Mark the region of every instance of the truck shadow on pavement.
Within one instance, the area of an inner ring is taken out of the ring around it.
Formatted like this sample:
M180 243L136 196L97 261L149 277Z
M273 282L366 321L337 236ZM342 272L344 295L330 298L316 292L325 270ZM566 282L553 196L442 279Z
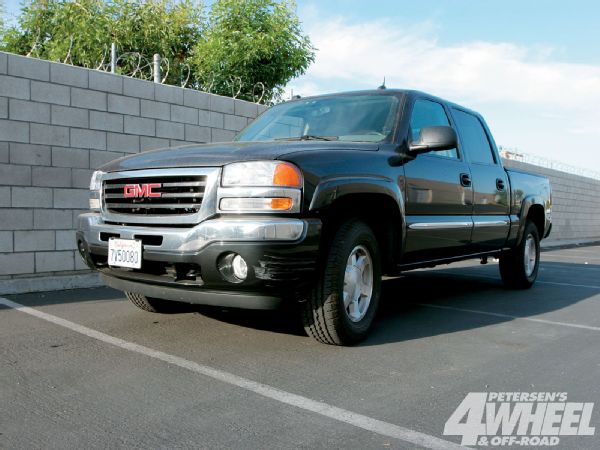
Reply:
M482 267L477 266L466 268L455 268L410 272L402 277L387 279L382 282L382 296L377 317L369 337L360 346L380 345L387 343L405 341L489 326L514 320L513 318L471 313L454 309L442 309L434 306L487 312L519 317L528 317L566 308L592 296L600 294L600 288L565 286L538 283L530 290L511 290L504 287L494 266ZM262 311L226 310L215 308L193 307L197 312L217 320L259 330L305 336L298 312L295 308L278 311ZM555 278L557 283L566 282L592 286L600 284L593 281L593 272L600 276L600 265L543 262L543 276L547 279L550 273L560 270L560 279ZM588 271L589 277L585 280L577 281L565 276L565 272L576 274Z
M22 294L0 295L0 297L5 297L14 301L30 307L64 304L87 302L98 302L122 299L124 293L107 287L99 287L95 288L77 289L54 291L38 292Z
M536 283L530 290L513 290L505 288L494 266L489 267L452 268L408 273L403 277L384 281L382 301L376 323L370 336L362 345L372 345L416 339L483 327L515 320L514 318L482 314L487 313L527 318L567 308L581 301L600 294L600 287L596 288L582 286L600 286L598 282L593 282L594 274L600 275L600 266L579 264L544 262L540 277L557 284ZM565 275L565 271L574 275L587 270L586 279L578 281ZM560 269L561 277L551 276ZM482 313L469 312L465 310L477 311Z
M409 272L400 277L383 280L380 308L370 335L360 346L369 346L417 339L484 327L514 320L514 318L480 314L461 310L472 310L525 318L563 309L600 293L600 265L567 263L543 262L540 278L551 284L537 283L531 290L510 290L503 287L495 266L448 267L443 269ZM297 305L275 311L259 311L211 307L196 305L183 305L177 313L191 313L255 330L305 337ZM6 296L17 302L33 307L48 305L88 302L123 301L123 293L109 288L93 288ZM148 314L150 321L161 316Z

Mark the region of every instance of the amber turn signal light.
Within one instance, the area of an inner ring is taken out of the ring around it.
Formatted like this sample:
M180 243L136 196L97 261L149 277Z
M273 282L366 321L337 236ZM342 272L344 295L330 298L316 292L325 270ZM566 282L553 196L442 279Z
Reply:
M271 209L283 211L291 209L291 208L293 204L293 200L290 198L274 198L272 199L271 200Z
M276 166L273 177L273 184L277 186L296 187L301 187L302 183L302 177L299 169L294 166L290 164L285 163L281 163Z

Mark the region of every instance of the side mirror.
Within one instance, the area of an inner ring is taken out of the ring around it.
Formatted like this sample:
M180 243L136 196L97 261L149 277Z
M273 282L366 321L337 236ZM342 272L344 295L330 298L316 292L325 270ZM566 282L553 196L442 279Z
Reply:
M440 151L453 149L457 147L457 135L453 128L449 126L432 126L428 127L425 127L420 130L419 140L414 142L410 143L409 148L410 153L418 154L433 151Z

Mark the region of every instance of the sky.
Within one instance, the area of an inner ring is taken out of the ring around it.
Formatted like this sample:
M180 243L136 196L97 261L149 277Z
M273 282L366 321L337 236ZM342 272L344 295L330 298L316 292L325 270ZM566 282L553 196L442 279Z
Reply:
M299 16L317 51L315 61L305 75L291 81L286 89L302 96L324 93L374 88L380 85L385 76L387 87L419 89L479 111L484 115L499 145L526 153L553 159L568 164L600 172L600 2L591 0L543 0L421 0L417 1L387 0L297 0ZM9 19L19 13L19 0L3 0Z
M298 0L298 12L304 29L317 49L316 60L306 73L289 84L288 89L302 96L339 91L377 88L385 77L388 88L406 88L422 90L477 110L485 116L498 144L526 153L556 160L568 164L600 172L600 1L512 1L422 0L418 1Z

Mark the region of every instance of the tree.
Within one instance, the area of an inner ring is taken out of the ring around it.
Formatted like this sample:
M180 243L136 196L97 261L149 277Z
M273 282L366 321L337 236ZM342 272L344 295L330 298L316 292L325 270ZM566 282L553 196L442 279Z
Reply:
M78 0L74 1L56 0L33 0L23 6L18 22L18 27L10 27L5 34L3 46L5 51L92 68L104 67L109 63L111 43L116 43L121 59L118 66L120 73L132 74L140 63L140 59L130 54L134 52L144 55L146 59L142 64L150 63L153 53L158 53L171 62L166 83L179 84L188 74L183 64L190 54L193 43L200 39L203 24L202 9L191 1L153 0L140 1L122 0Z
M263 101L270 102L278 99L283 91L283 86L293 78L304 73L308 67L314 60L314 50L308 37L303 35L299 20L295 13L295 3L288 0L279 2L274 0L217 0L212 7L205 33L195 47L190 60L195 83L221 95L234 95L239 91L239 97L251 100L260 95L264 87Z
M121 51L138 52L149 57L157 53L169 61L169 74L166 82L170 84L180 84L188 78L189 70L185 65L194 44L200 40L203 27L203 12L202 8L190 0L176 2L164 0L148 0L139 2L128 0L113 0L108 7L109 16L114 18L112 23L113 33L113 40L120 47ZM164 73L167 68L162 68Z
M55 0L36 0L24 5L18 20L18 27L14 26L8 29L4 38L4 49L10 52L38 57L44 59L63 61L86 67L94 67L101 63L103 51L107 41L105 20L101 13L104 6L102 0L81 0L77 2L62 2Z
M0 0L0 39L1 39L4 33L4 16L5 12L4 9L4 5L2 1Z
M118 72L140 76L136 69L141 62L133 53L145 55L142 65L148 64L155 52L169 62L166 83L178 85L189 78L190 86L220 94L252 100L262 95L264 102L274 101L280 96L283 86L292 78L304 73L314 58L314 50L308 37L303 35L293 2L286 0L216 0L206 16L202 6L191 0L31 0L22 7L17 25L7 29L0 43L0 49L15 53L92 68L107 68L110 58L110 47L113 42L117 44L119 56ZM144 72L147 77L150 72L148 66Z

